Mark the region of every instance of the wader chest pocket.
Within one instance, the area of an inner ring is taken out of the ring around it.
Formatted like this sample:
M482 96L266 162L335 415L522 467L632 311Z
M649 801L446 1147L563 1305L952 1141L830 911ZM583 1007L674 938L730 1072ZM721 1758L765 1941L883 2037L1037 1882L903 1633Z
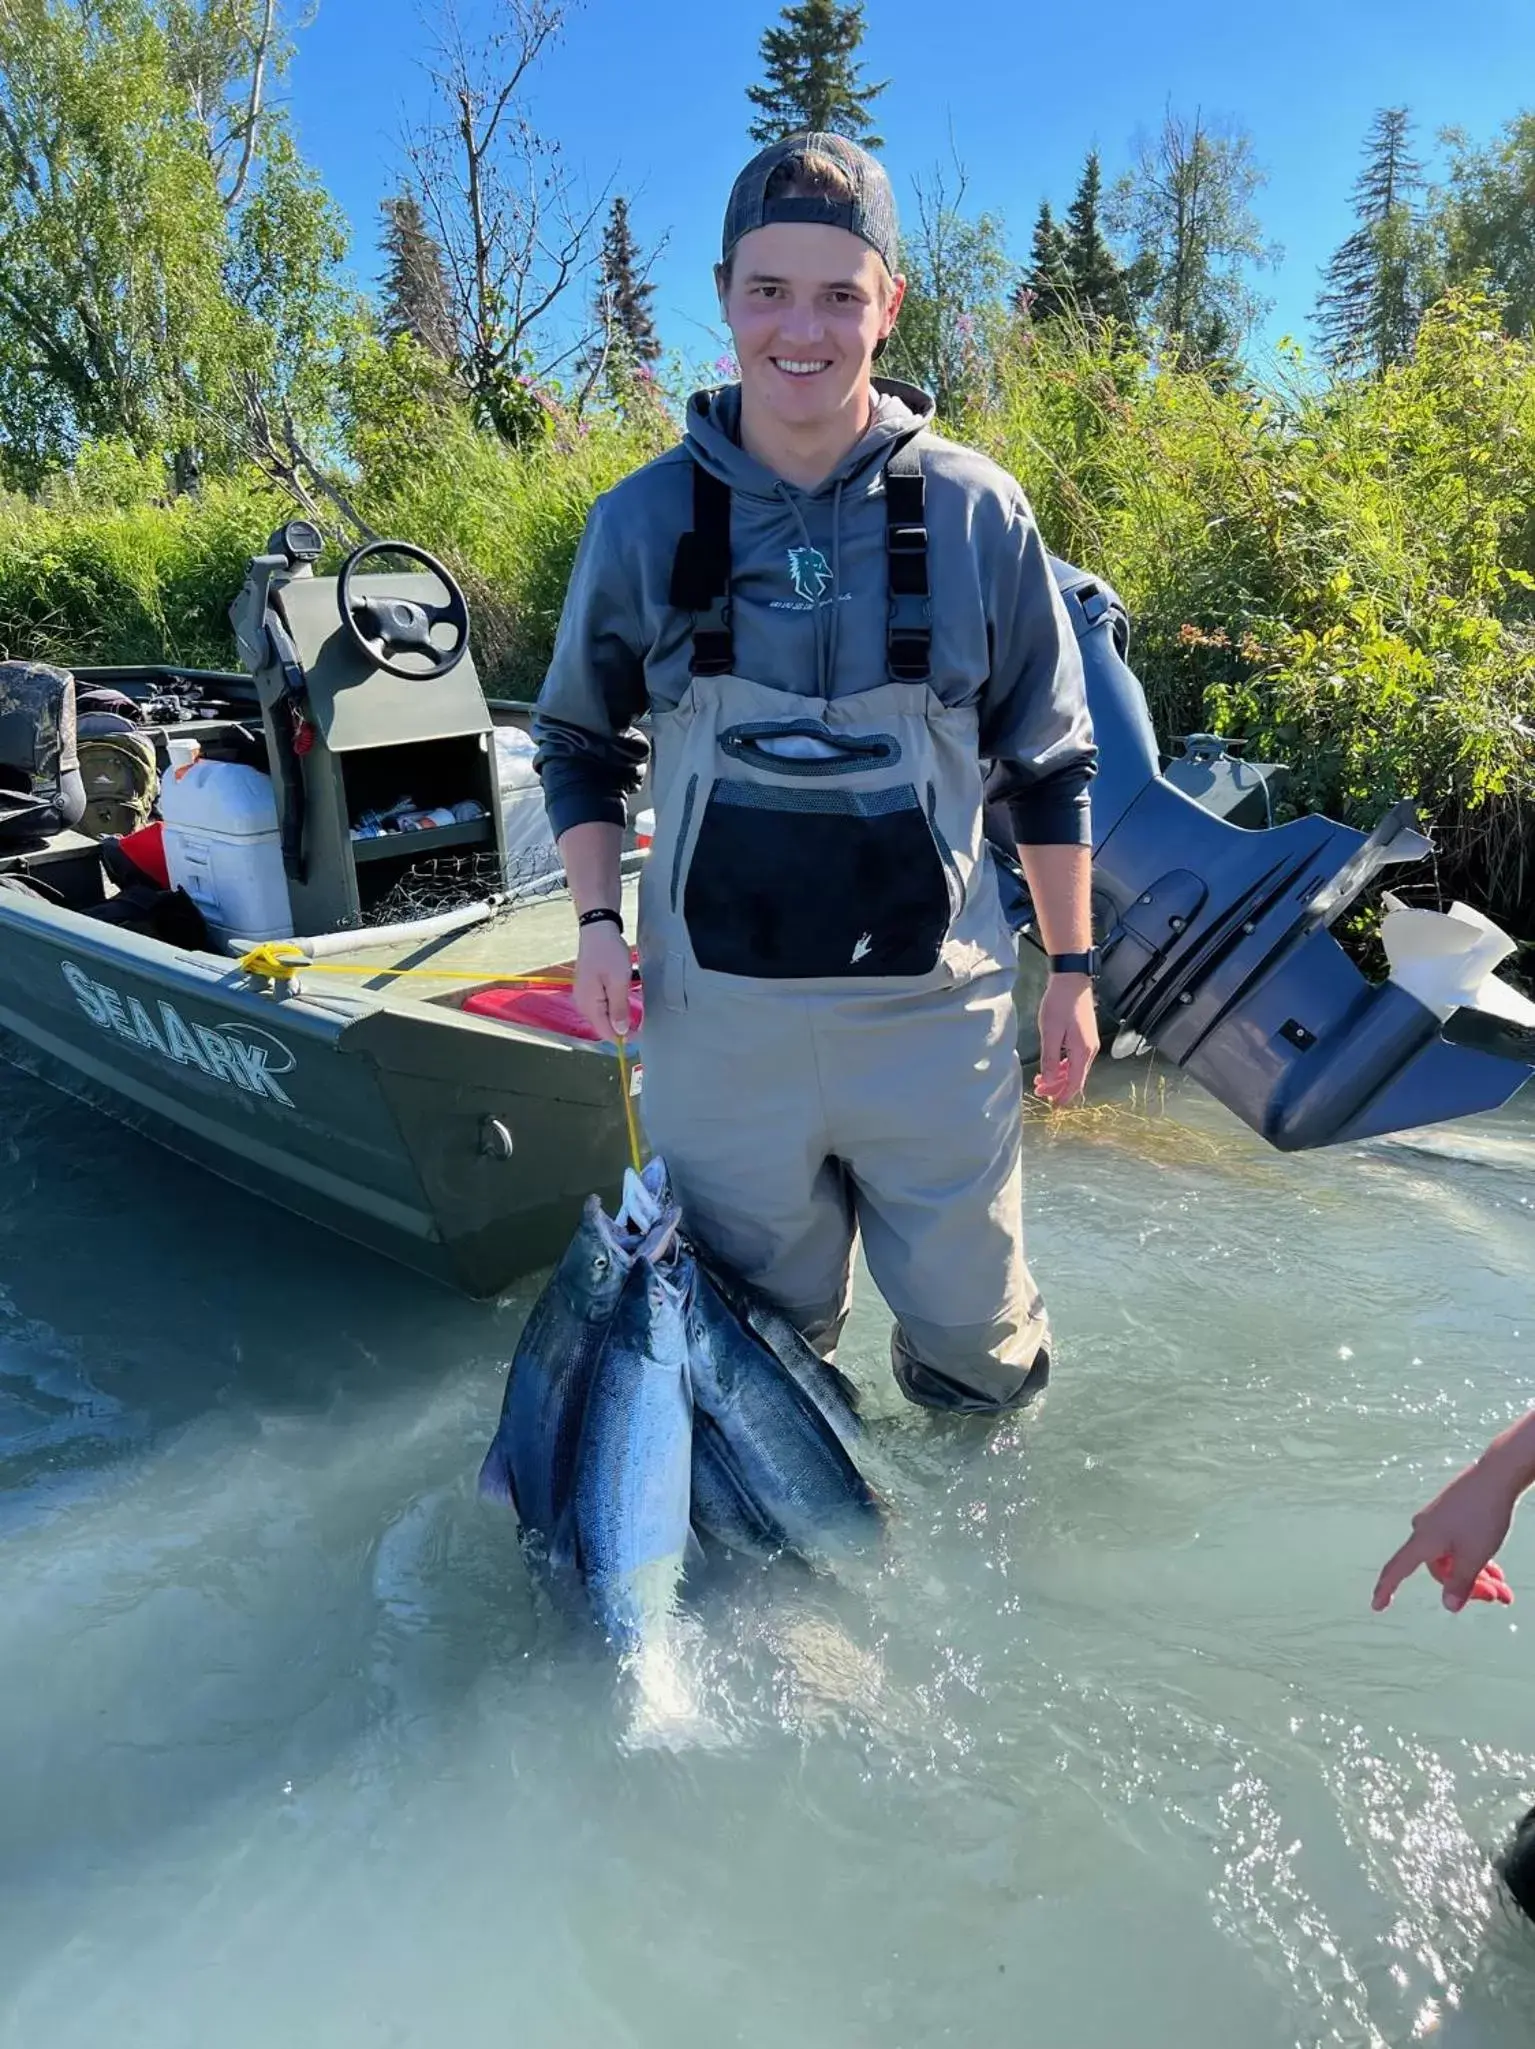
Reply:
M936 967L952 915L948 881L922 801L911 784L855 792L802 782L780 785L720 779L710 790L687 871L683 915L699 966L722 973L768 979L828 979L926 976Z
M730 758L781 776L811 779L841 777L868 770L894 767L902 759L900 741L888 734L834 732L814 720L767 720L728 727L720 734L720 750Z

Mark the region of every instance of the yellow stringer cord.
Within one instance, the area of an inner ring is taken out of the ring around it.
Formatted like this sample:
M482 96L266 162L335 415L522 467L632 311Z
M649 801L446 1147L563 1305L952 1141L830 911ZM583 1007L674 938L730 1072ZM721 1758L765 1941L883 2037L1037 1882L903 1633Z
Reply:
M630 1082L630 1069L624 1036L618 1036L615 1040L625 1119L631 1162L636 1174L641 1171L643 1162Z
M483 986L509 985L566 989L572 987L571 976L497 974L485 971L456 971L433 968L398 968L311 960L295 947L279 942L265 942L238 958L236 965L247 974L282 983L294 979L298 974L331 973L371 979L382 976L469 982Z

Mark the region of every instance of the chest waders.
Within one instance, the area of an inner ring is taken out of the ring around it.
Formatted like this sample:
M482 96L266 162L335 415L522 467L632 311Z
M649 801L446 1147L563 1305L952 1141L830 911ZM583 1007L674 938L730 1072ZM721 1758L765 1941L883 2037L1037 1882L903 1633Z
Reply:
M890 613L886 682L848 697L821 699L773 688L735 672L730 607L730 490L694 463L694 529L680 538L670 600L693 615L692 681L676 707L653 714L656 833L641 883L639 942L646 1001L644 1118L652 1144L666 1157L690 1224L706 1246L776 1299L816 1343L831 1348L847 1312L855 1234L897 1323L892 1349L898 1382L911 1399L937 1408L998 1409L1034 1392L1049 1371L1045 1311L1023 1256L1021 1216L1021 1087L1013 996L1017 956L983 838L977 711L945 706L928 682L931 643L922 470L912 449L895 451L885 466Z

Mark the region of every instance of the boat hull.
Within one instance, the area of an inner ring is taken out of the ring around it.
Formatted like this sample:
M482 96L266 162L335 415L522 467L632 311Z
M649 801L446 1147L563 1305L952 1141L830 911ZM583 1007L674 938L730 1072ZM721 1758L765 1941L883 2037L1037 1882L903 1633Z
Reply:
M432 1005L388 1008L355 996L275 998L214 956L187 954L46 905L0 899L0 1054L223 1178L459 1291L487 1297L556 1256L587 1191L615 1192L628 1154L617 1066L608 1052L517 1034Z

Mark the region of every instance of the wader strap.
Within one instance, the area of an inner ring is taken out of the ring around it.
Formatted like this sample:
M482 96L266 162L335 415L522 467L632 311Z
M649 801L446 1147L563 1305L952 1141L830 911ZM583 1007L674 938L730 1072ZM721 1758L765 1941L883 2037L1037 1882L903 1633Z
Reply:
M733 639L730 618L730 487L693 461L693 529L680 535L673 565L669 596L671 604L694 615L690 669L694 675L730 674L733 667Z
M889 610L887 636L887 668L892 680L918 682L930 679L931 615L927 557L928 537L924 516L924 483L919 454L910 441L892 453L885 465Z
M919 453L910 442L890 455L885 466L888 595L887 668L892 680L920 682L930 679L931 619L924 506L925 489ZM669 602L693 615L691 673L698 676L732 673L734 656L730 611L730 489L695 460L693 464L693 529L680 535L672 568Z

